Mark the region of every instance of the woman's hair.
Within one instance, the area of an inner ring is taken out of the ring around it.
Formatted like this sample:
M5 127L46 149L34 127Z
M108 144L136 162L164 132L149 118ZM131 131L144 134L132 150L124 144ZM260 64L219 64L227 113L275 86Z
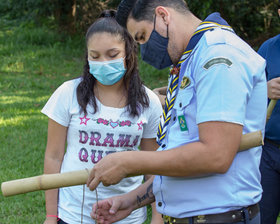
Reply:
M125 50L126 72L124 76L124 82L127 94L127 109L131 116L138 116L143 108L149 107L149 100L143 84L139 76L138 66L137 61L137 46L133 39L130 35L127 30L123 28L116 22L115 18L116 12L113 10L105 10L100 15L99 19L90 26L86 34L86 45L88 45L88 42L92 35L99 33L105 32L114 35L119 36L125 43ZM94 109L94 113L98 110L95 96L93 91L96 80L94 76L89 72L88 53L88 48L86 52L84 69L81 81L77 88L77 96L78 102L81 108L81 111L87 114L87 108L86 110L88 104L92 105Z

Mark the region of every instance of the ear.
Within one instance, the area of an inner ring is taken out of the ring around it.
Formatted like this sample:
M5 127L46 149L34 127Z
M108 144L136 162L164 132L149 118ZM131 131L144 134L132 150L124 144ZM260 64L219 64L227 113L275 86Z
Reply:
M278 9L278 12L280 18L280 9Z
M168 8L162 6L158 6L155 10L155 12L156 16L157 16L161 17L166 25L169 25L170 21L170 12Z

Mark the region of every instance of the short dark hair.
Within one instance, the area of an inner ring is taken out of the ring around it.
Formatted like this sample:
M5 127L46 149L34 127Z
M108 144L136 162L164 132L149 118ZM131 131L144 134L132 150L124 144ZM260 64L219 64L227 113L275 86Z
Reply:
M184 13L189 12L189 10L185 1L183 0L122 0L118 7L116 18L117 22L122 26L126 28L128 17L131 17L130 16L137 21L141 21L145 20L149 21L153 21L154 17L155 9L159 6L170 7L174 9L179 12Z

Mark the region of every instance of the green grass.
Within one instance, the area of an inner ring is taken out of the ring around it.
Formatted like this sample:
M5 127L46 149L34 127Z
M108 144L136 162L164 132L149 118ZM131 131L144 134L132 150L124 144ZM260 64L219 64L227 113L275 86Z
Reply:
M82 73L84 49L83 36L72 38L64 34L59 33L44 27L37 28L32 24L19 24L15 21L10 21L0 18L0 183L5 181L39 175L43 173L43 161L47 135L47 118L40 111L54 90L65 81L77 77ZM0 224L19 224L42 223L45 216L44 191L39 191L5 198L0 193ZM149 87L153 88L166 85L167 81L167 71L158 71L140 61L140 72L145 84Z
M40 111L54 90L65 81L77 77L82 73L84 50L84 45L83 36L71 37L61 33L51 30L46 27L36 27L31 23L20 24L16 21L10 21L0 18L0 183L10 180L39 175L43 173L43 164L44 154L47 136L47 117L40 113ZM0 193L0 224L8 224L42 223L45 217L44 191L36 192L5 198ZM167 75L167 71L158 71L140 62L140 71L145 83L148 87L153 88L166 85Z

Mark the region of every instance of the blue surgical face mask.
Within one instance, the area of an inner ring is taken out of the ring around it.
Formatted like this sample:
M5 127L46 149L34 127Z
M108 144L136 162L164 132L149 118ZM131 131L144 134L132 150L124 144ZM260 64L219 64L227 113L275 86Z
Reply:
M124 75L126 71L125 67L124 66L124 58L119 58L119 59L108 61L103 61L101 62L88 60L89 64L89 71L101 84L106 85L112 85L121 80L121 79Z
M167 28L167 38L160 35L155 29L155 19L154 24L154 28L152 32L148 41L144 44L140 45L141 53L142 60L149 64L158 69L163 69L172 65L173 63L171 59L167 50L169 40L168 33L168 25Z

